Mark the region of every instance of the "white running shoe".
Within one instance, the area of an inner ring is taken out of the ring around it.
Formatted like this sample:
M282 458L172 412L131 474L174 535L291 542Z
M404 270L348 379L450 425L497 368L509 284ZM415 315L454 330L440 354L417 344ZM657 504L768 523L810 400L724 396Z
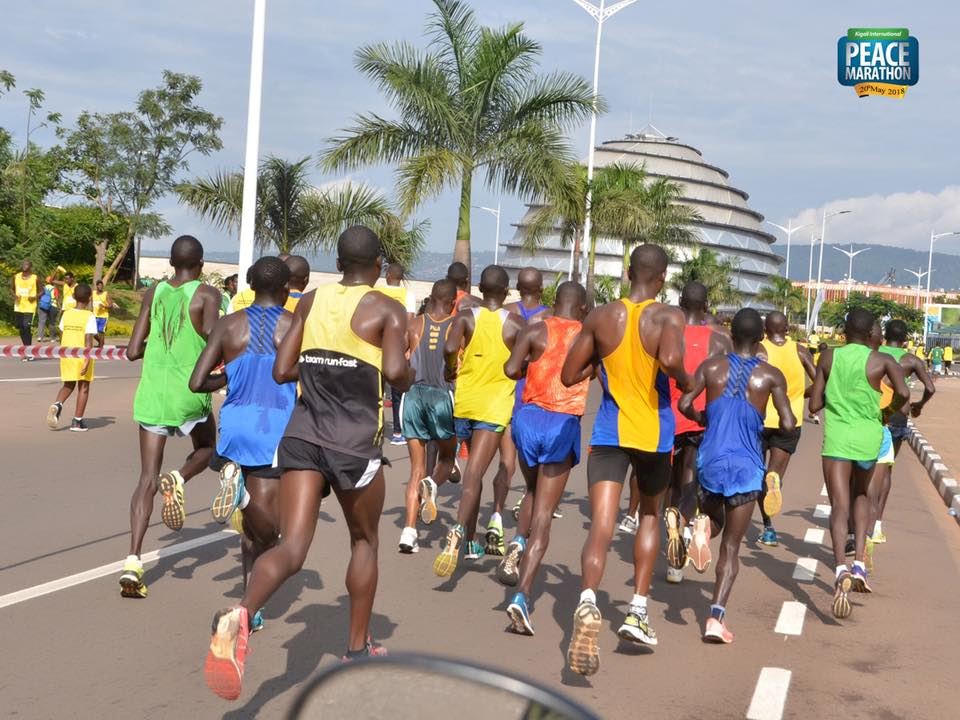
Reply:
M668 564L666 574L666 580L668 583L677 584L683 582L683 571L678 569L672 568Z
M639 519L638 514L632 515L625 515L619 526L619 530L622 532L635 534L639 526Z
M407 554L417 553L419 549L417 533L416 529L412 527L405 527L402 531L398 545L400 553Z

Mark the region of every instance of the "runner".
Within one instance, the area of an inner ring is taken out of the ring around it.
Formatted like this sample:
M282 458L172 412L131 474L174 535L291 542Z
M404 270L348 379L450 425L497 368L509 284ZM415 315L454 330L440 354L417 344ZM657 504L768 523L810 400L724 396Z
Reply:
M852 612L848 591L870 592L864 560L866 536L870 518L870 504L867 494L882 440L880 413L881 382L885 377L895 392L889 409L896 412L910 397L900 365L889 355L871 350L869 345L875 320L871 313L861 308L848 312L845 324L846 346L826 350L821 356L809 402L811 413L825 408L824 436L822 452L824 477L831 503L830 527L836 566L836 578L833 609L834 617L846 619ZM852 572L845 563L845 542L852 505L856 532L855 560Z
M548 546L551 520L563 493L571 470L580 458L580 426L593 370L592 366L585 369L579 382L568 388L560 382L560 372L570 347L581 328L586 309L586 291L578 283L567 281L558 286L553 312L549 315L541 314L542 320L531 322L521 330L505 368L508 376L519 380L526 368L523 403L513 417L514 439L527 489L524 512L516 535L498 569L498 577L504 585L520 585L506 609L514 632L533 636L528 601L534 580Z
M943 364L944 352L943 348L939 343L930 351L930 358L933 374L938 375L943 375Z
M700 509L712 520L714 533L723 532L710 614L705 624L703 639L710 642L731 643L734 637L725 624L726 605L739 569L739 548L750 522L754 504L761 495L765 470L762 448L765 412L770 401L777 408L779 428L788 433L796 424L796 418L787 395L787 382L780 370L765 362L757 355L756 349L764 334L763 320L756 310L744 308L735 315L732 325L733 351L724 356L710 357L701 364L694 375L692 387L679 401L680 411L706 427L697 460ZM710 563L710 547L704 542L699 560L704 568ZM706 410L696 408L695 399L706 390Z
M143 582L143 565L139 557L158 488L162 496L161 520L172 530L181 530L185 519L184 484L207 467L214 450L216 431L209 394L193 394L188 385L189 376L218 317L220 304L220 291L199 281L203 266L203 247L195 237L184 235L177 238L171 246L170 262L174 270L173 278L156 284L147 291L132 332L126 355L131 362L143 358L142 373L134 399L133 416L139 427L141 470L130 508L131 535L130 550L119 579L122 597L143 598L147 596L147 587ZM160 473L167 438L190 435L193 447L180 469Z
M482 305L461 311L452 326L445 345L447 376L457 375L454 406L455 424L458 438L470 444L470 460L462 479L463 487L456 524L448 531L445 546L434 562L434 574L448 578L456 569L462 544L465 559L474 560L484 556L484 546L474 540L479 511L483 477L490 465L511 416L515 395L515 381L504 374L504 367L523 323L502 306L508 291L509 276L500 266L490 265L481 274L480 290L483 295ZM495 545L498 527L502 541L502 513L508 488L494 485L494 510L487 530L487 545ZM457 369L462 344L463 350L462 365Z
M251 282L251 275L252 265L247 271L245 278L246 280L246 287L236 292L232 297L227 307L226 315L246 308L253 304L255 297L255 293L250 286Z
M103 281L99 279L96 283L96 289L93 294L93 309L97 327L97 343L100 348L104 347L106 329L109 319L111 309L119 309L119 306L114 303L107 292L104 289Z
M284 308L289 312L294 312L309 283L311 269L308 261L305 257L297 255L284 255L279 258L286 264L290 272L290 276L288 284L289 292Z
M387 285L378 285L375 289L396 300L405 307L411 321L417 309L415 296L411 290L402 285L404 278L404 267L398 263L390 263L387 268L385 281ZM390 404L392 411L392 434L390 440L391 445L402 446L408 444L401 432L401 423L400 410L404 394L390 386L389 393Z
M446 278L454 282L457 287L457 291L455 303L455 311L459 312L470 307L479 306L481 303L480 299L470 294L470 289L469 271L466 265L460 262L452 262L448 268Z
M767 315L765 323L766 336L762 341L761 358L784 374L787 384L787 393L796 423L788 432L781 427L779 414L772 399L768 402L764 423L763 440L767 470L763 489L758 501L764 528L759 541L763 545L778 546L778 537L771 518L780 512L782 505L782 483L791 457L796 451L801 435L804 399L806 387L804 373L813 381L816 370L808 349L788 337L788 319L782 312L774 311Z
M589 366L597 366L603 395L593 429L587 466L591 518L589 535L582 554L582 591L566 660L574 672L592 676L599 668L598 635L602 620L595 598L603 575L607 553L615 529L620 497L627 471L632 468L638 476L641 491L640 524L634 546L635 592L626 618L617 633L624 639L655 645L658 639L647 618L647 598L659 544L659 516L663 496L670 483L670 460L673 447L674 419L670 407L668 375L675 378L681 389L685 390L690 382L682 364L684 316L680 310L655 302L665 283L668 259L661 246L646 244L633 249L629 262L630 291L627 297L591 311L563 366L561 378L567 387L578 383Z
M667 548L668 564L666 578L669 583L680 583L683 578L683 569L687 561L687 548L694 534L690 526L699 529L698 537L709 536L709 518L696 512L697 504L696 482L698 449L703 438L704 430L702 425L679 412L678 403L683 394L675 380L670 379L671 405L675 421L675 428L671 491L664 517L668 535ZM704 360L709 357L722 356L732 351L733 347L728 332L723 326L709 323L707 288L700 282L690 282L682 289L679 303L685 317L683 362L686 373L691 377ZM704 409L707 396L701 395L694 400L694 407L701 413ZM635 483L631 477L631 509L639 508L639 492L635 502L633 496ZM639 525L639 515L633 515L633 526ZM702 573L706 567L696 568Z
M453 410L453 384L445 380L445 342L454 320L453 307L457 288L452 281L444 279L434 283L426 312L411 322L408 330L410 363L416 375L414 383L402 397L400 426L407 443L410 459L410 479L407 486L405 524L399 542L399 551L407 554L419 551L416 523L417 513L424 523L431 524L437 517L436 499L438 487L448 480L454 467L456 444ZM432 443L437 449L437 460L429 477L427 473L427 443Z
M93 381L95 360L89 358L60 358L60 373L63 384L47 413L47 424L52 430L57 428L63 405L76 387L77 391L76 407L70 430L74 432L86 432L88 428L84 422L84 414L89 397L90 385ZM90 301L91 293L89 285L78 284L74 294L77 301L76 307L66 311L61 318L61 346L67 348L92 348L97 325L94 315L88 308Z
M383 379L403 389L409 386L413 373L405 357L407 322L406 310L396 301L372 290L381 272L380 239L368 228L354 225L340 235L337 246L341 282L320 287L304 295L277 353L273 376L278 382L300 383L301 393L279 446L277 464L282 470L280 485L280 528L282 541L262 554L256 561L249 584L238 606L217 611L205 667L206 684L221 698L236 699L241 691L251 612L255 613L304 563L315 532L321 498L333 490L343 510L350 537L351 556L347 570L346 585L351 603L347 659L385 652L370 643L368 633L378 576L378 529L385 493L381 446L383 427L381 400Z
M269 256L258 259L251 268L251 286L255 293L255 304L217 321L190 377L189 386L194 393L210 393L227 386L227 394L219 418L220 436L209 468L220 473L220 488L211 505L213 518L222 525L237 511L242 534L241 546L244 589L252 565L258 556L275 544L279 536L279 469L273 466L277 448L296 401L296 385L277 385L272 376L277 347L290 326L292 317L284 308L290 271L279 258ZM252 632L263 628L262 612L258 609L251 622ZM223 372L212 372L223 363Z

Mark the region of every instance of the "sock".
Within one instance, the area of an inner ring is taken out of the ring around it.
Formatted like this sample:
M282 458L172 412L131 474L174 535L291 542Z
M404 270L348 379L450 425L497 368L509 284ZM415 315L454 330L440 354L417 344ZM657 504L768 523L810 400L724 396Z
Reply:
M53 404L60 409L62 409L63 403L59 401L57 401Z
M882 534L882 529L881 520L876 520L875 523L873 534L874 536L880 534Z
M139 556L132 554L128 555L125 562L128 563L137 563L139 564L141 562Z
M688 525L683 528L683 539L688 543L692 541L692 532L691 527Z
M847 539L850 540L855 540L855 534L853 533L848 533Z
M866 572L866 569L865 564L863 561L859 561L855 560L854 563L854 567Z
M76 416L72 419L75 421L81 421L84 419L81 417L76 417Z
M502 518L499 512L492 513L490 522L491 524L496 523L502 524Z
M647 596L636 594L634 594L630 604L630 609L646 609L647 605Z
M243 495L238 507L241 510L245 509L249 503L251 499L249 492L244 487Z
M580 598L580 603L588 602L592 604L596 604L596 596L595 592L591 589L587 589L582 591Z
M843 572L847 572L849 567L845 564L841 564L836 567L836 577L839 578L839 577Z
M725 614L725 607L718 604L711 604L710 611L711 617L722 622L724 618Z

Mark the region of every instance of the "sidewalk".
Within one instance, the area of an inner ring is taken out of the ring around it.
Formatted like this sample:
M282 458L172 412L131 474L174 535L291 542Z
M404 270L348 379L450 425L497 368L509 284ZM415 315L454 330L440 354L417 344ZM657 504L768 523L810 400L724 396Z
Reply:
M937 391L933 398L925 407L921 416L913 420L913 424L922 437L921 442L911 442L921 462L926 468L938 491L943 496L947 506L956 509L960 506L960 496L957 492L957 478L960 474L960 445L957 441L957 408L960 403L960 378L936 376L935 381ZM956 520L960 524L960 516Z

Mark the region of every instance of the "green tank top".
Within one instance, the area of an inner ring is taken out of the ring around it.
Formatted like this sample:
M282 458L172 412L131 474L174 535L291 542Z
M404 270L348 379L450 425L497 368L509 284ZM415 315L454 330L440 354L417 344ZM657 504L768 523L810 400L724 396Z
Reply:
M834 349L832 365L826 387L825 425L822 455L856 461L876 461L882 438L880 403L881 393L870 385L865 369L872 349L860 344L850 344Z
M892 356L895 360L899 363L904 355L908 352L905 348L888 346L886 345L880 345L879 351Z
M201 281L195 280L175 288L165 281L157 284L150 310L150 330L143 359L142 373L134 400L134 420L141 424L178 427L189 421L202 418L211 412L211 402L209 393L194 394L187 385L196 361L207 343L194 329L188 310Z

